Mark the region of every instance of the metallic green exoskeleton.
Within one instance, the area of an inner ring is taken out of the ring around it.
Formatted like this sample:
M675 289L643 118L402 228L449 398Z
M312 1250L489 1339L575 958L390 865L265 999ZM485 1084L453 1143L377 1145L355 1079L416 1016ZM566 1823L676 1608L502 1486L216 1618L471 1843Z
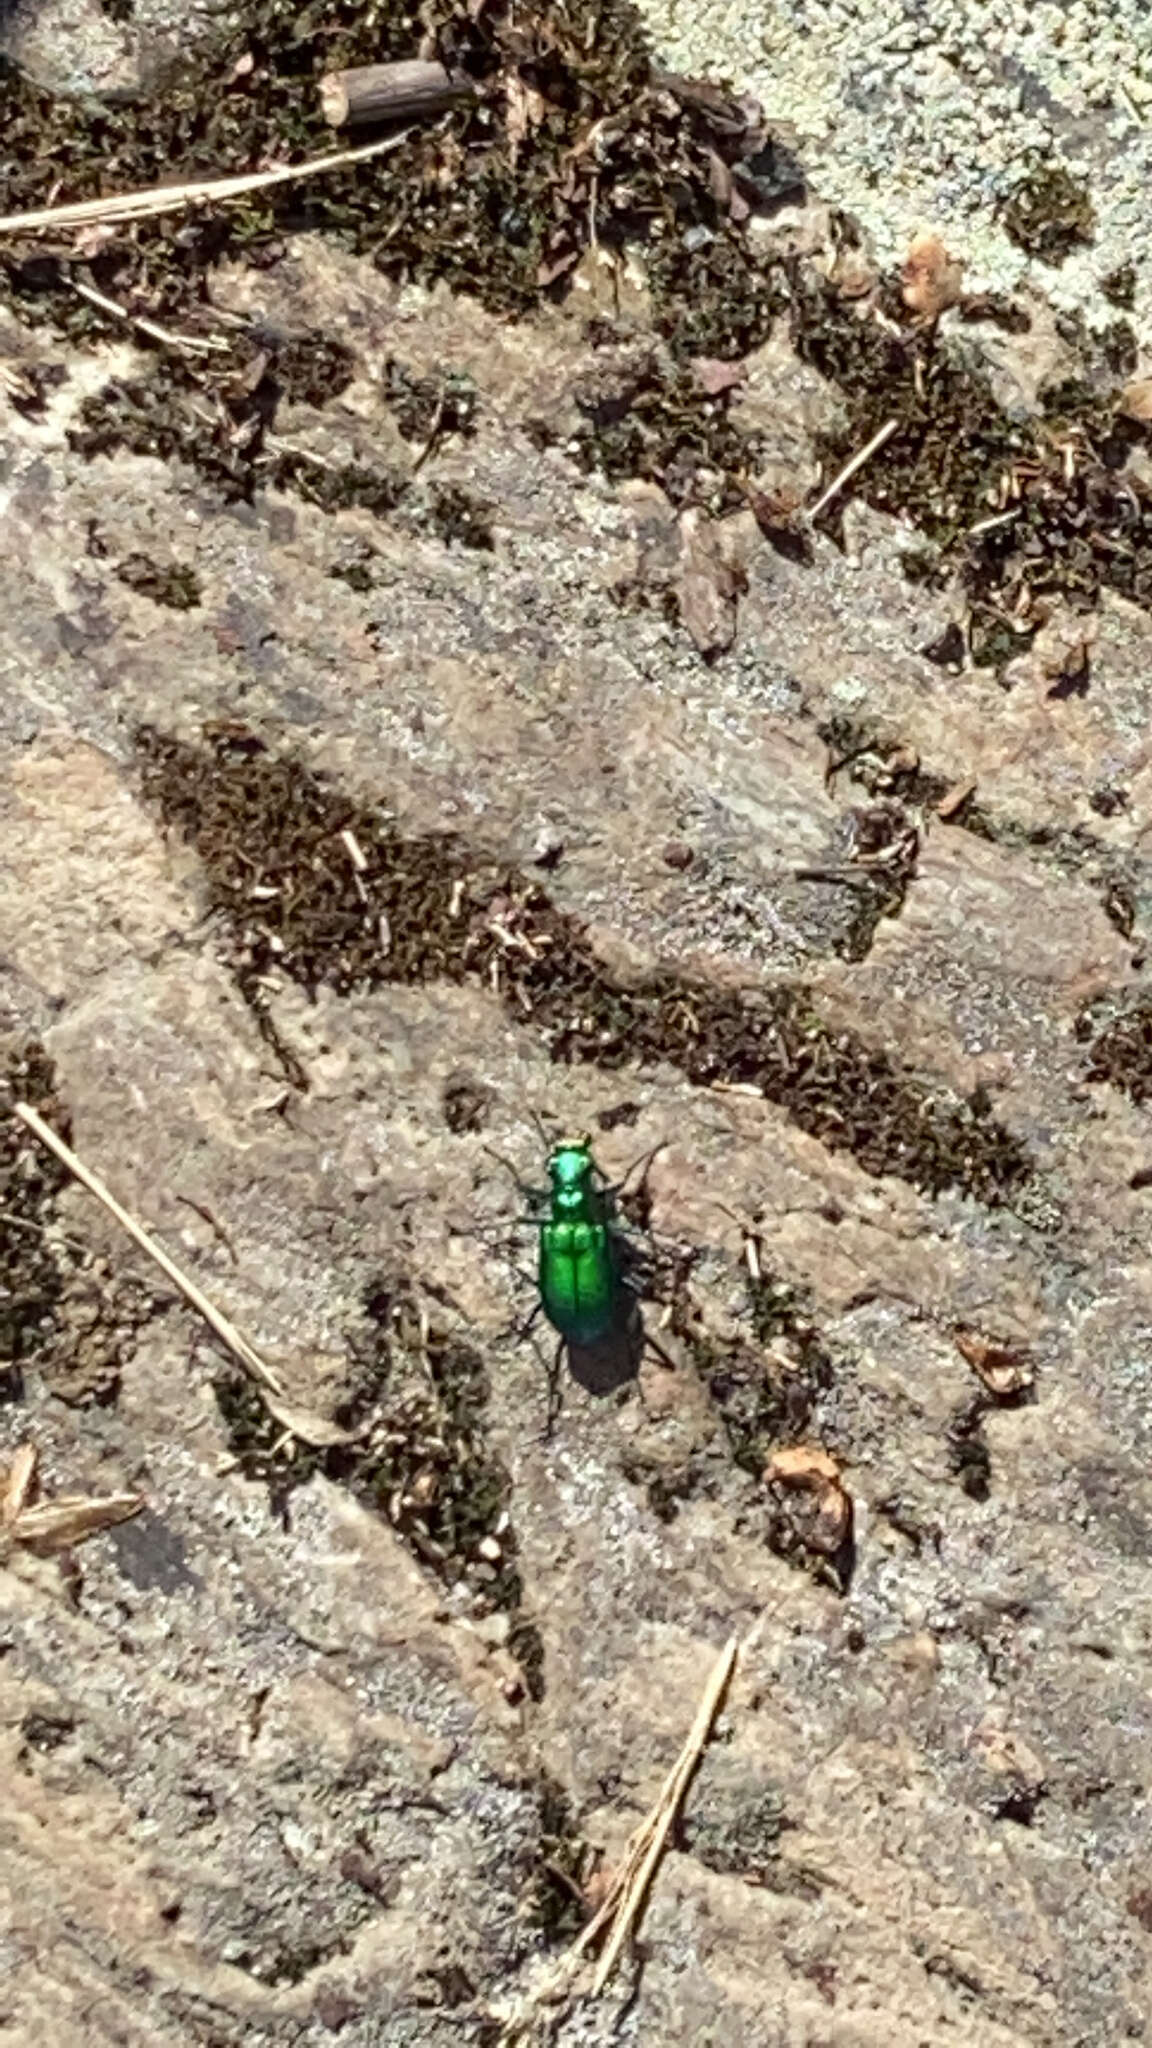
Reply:
M612 1195L592 1157L588 1139L562 1141L549 1156L550 1213L539 1225L538 1281L543 1312L566 1344L587 1347L598 1344L621 1329L632 1310L632 1300L623 1283L619 1242L614 1223Z

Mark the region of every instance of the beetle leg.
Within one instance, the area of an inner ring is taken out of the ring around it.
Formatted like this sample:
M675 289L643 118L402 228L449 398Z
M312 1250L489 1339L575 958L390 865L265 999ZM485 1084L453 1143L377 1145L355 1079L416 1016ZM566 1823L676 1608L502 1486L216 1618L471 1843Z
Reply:
M624 1192L630 1179L638 1167L643 1167L639 1186L644 1187L651 1166L657 1156L666 1149L668 1141L662 1141L632 1162L617 1183L606 1185L605 1192L614 1197Z
M664 1368L674 1372L678 1370L675 1360L667 1353L659 1342L644 1328L644 1347L652 1352Z
M543 1313L543 1303L537 1300L528 1315L516 1329L516 1335L517 1341L522 1341L529 1336L537 1321ZM518 1273L518 1277L530 1284L535 1286L535 1281L528 1276Z
M546 1206L548 1201L547 1193L524 1181L515 1165L486 1144L482 1149L509 1174L519 1192L527 1198Z

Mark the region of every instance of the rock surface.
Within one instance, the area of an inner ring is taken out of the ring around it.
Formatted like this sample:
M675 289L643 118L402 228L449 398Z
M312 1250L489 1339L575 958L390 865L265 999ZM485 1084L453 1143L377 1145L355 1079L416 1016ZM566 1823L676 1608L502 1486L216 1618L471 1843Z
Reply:
M286 1494L244 1474L208 1336L80 1188L64 1187L43 1226L67 1279L55 1323L0 1411L0 1448L37 1444L46 1494L139 1488L147 1512L79 1550L80 1574L19 1554L0 1570L0 2029L15 2048L187 2043L414 2048L493 2041L536 1974L596 1850L610 1864L660 1788L722 1641L746 1639L732 1693L645 1919L639 1987L557 2020L561 2041L1086 2048L1148 2039L1152 1992L1148 1761L1152 1739L1152 1266L1147 1255L1147 1114L1119 1088L1089 1081L1077 1021L1091 1002L1129 1003L1143 986L1152 621L1118 599L1104 604L1086 697L929 661L955 597L904 578L899 528L852 507L846 556L819 535L807 566L746 533L732 644L713 632L705 658L659 598L681 562L677 515L654 487L611 486L526 431L541 412L563 421L583 362L575 311L508 327L441 293L394 292L367 268L302 238L273 271L218 278L216 303L349 338L358 374L342 398L276 426L322 462L330 445L401 449L381 365L468 372L478 391L476 436L446 440L420 474L491 507L492 548L466 547L404 513L327 512L289 495L224 506L180 463L68 447L82 397L135 364L130 345L88 356L12 329L8 353L46 352L68 368L43 417L5 419L0 624L0 997L8 1045L41 1042L78 1152L280 1369L296 1403L329 1415L347 1391L368 1293L402 1267L435 1326L478 1353L489 1383L476 1441L509 1486L494 1556L515 1551L520 1599L486 1603L475 1554L454 1575L421 1560L402 1514L319 1471ZM674 1065L555 1065L542 1031L476 978L306 992L272 975L259 1015L245 999L202 861L144 798L134 736L143 724L199 744L204 722L237 721L411 834L442 830L539 880L623 982L662 963L722 990L808 987L819 1058L860 1039L941 1100L982 1092L1030 1159L1031 1179L999 1207L959 1188L930 1196L917 1163L879 1175L757 1094L695 1085ZM591 1130L610 1175L648 1150L655 1241L691 1251L695 1334L608 1396L569 1381L557 1430L544 1442L545 1371L521 1323L531 1249L513 1176L541 1177L540 1118ZM748 1324L747 1245L801 1306L762 1342L796 1396L781 1438L822 1441L855 1504L854 1569L797 1568L763 1485L735 1462L717 1387ZM838 717L915 756L940 790L974 781L989 837L918 809L915 873L859 938L855 882L805 878L844 865L866 798L819 734ZM56 1382L73 1293L93 1271L122 1321L125 1274L149 1289L102 1380ZM810 488L815 388L782 344L748 393L778 430L777 468ZM1027 1352L1034 1399L985 1405L954 1325ZM133 555L194 570L199 605L173 611L115 573ZM1108 862L1125 865L1137 922L1124 932L1105 902Z

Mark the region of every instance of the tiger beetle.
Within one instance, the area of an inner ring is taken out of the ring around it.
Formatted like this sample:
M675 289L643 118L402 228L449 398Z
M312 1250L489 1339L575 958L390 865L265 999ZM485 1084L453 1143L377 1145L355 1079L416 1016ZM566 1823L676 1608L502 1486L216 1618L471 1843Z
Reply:
M631 1246L617 1215L616 1198L631 1177L634 1165L615 1186L607 1182L592 1155L590 1137L565 1138L553 1146L547 1161L549 1188L545 1193L523 1188L536 1202L547 1201L548 1214L527 1217L539 1231L536 1281L540 1295L521 1332L526 1335L541 1313L556 1331L559 1340L549 1376L548 1436L560 1406L560 1366L566 1354L572 1375L594 1391L606 1391L634 1377L646 1344L670 1367L672 1362L644 1329L630 1268L635 1262ZM657 1147L642 1160L646 1172L661 1147Z

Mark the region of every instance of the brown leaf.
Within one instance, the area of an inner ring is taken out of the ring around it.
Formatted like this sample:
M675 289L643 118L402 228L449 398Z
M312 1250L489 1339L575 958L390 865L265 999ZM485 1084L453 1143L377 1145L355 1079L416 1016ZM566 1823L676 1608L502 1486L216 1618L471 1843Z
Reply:
M836 1461L819 1446L796 1446L774 1451L764 1472L764 1482L780 1486L802 1496L796 1531L809 1548L832 1558L839 1556L851 1538L853 1523L853 1504L851 1496L843 1485Z
M708 149L707 155L710 191L713 199L721 212L729 209L733 187L731 172L721 156L714 149Z
M1122 392L1119 402L1119 410L1128 417L1142 423L1152 420L1152 377L1145 377L1129 383Z
M544 97L536 88L526 84L516 71L510 71L505 80L505 128L510 147L510 158L514 165L520 145L543 120L547 111L547 103Z
M699 357L692 359L690 366L693 376L700 389L708 396L718 396L746 381L748 368L744 362L726 362L715 358Z
M280 1402L261 1388L261 1396L268 1411L287 1433L309 1447L322 1448L347 1445L357 1441L362 1432L351 1431L308 1410Z
M832 267L829 280L840 297L849 300L863 299L874 290L877 282L877 272L873 263L860 249L843 247L838 253Z
M124 1493L105 1497L65 1497L22 1510L13 1521L10 1532L13 1540L44 1556L63 1550L137 1514L145 1504L143 1495Z
M937 816L945 821L957 815L975 793L977 785L975 778L964 778L953 785L939 800L936 807Z
M936 320L943 311L957 303L961 295L963 264L951 258L944 243L938 235L929 232L915 236L902 269L902 299L911 312L928 320Z
M573 245L568 250L550 258L546 258L539 264L536 275L536 282L542 289L555 282L576 264L579 259L580 251Z
M36 1449L30 1442L18 1447L8 1472L0 1505L0 1526L10 1528L26 1508L34 1488L37 1458Z
M1033 1370L1022 1347L999 1342L985 1337L973 1329L957 1325L952 1334L957 1348L990 1392L998 1399L1010 1399L1030 1389L1034 1380Z

